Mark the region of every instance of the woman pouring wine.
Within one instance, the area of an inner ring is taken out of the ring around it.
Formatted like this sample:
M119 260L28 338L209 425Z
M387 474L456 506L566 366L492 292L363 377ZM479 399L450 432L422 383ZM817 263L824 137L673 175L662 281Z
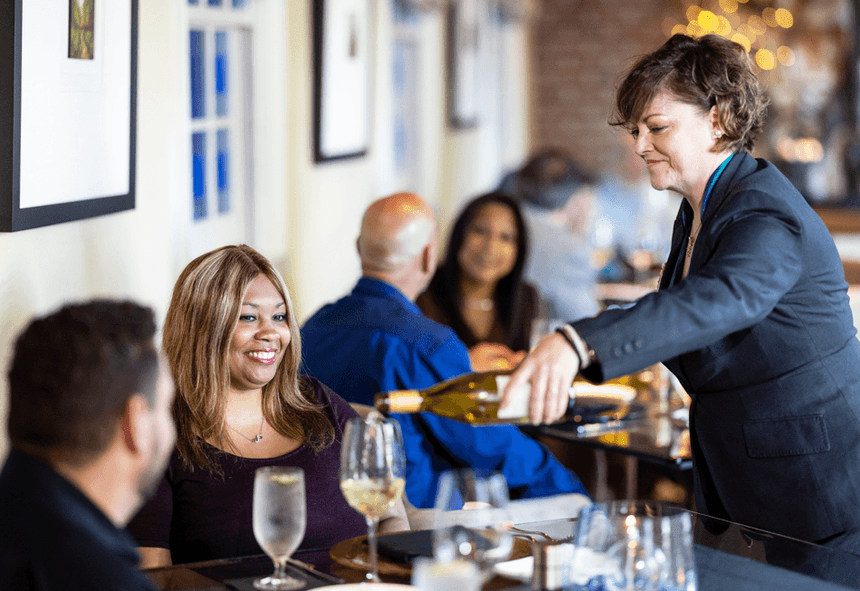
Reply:
M677 192L685 198L675 224L672 246L657 292L646 295L629 308L608 310L591 318L577 320L541 342L515 371L508 389L531 383L530 415L534 423L558 418L565 405L566 391L577 372L597 383L663 361L692 396L690 424L697 509L710 515L813 542L829 541L860 525L860 346L854 328L841 261L827 228L794 187L771 163L749 155L762 126L766 102L743 47L713 34L696 39L677 34L656 51L640 59L619 86L613 123L627 129L635 140L635 151L646 163L653 188Z

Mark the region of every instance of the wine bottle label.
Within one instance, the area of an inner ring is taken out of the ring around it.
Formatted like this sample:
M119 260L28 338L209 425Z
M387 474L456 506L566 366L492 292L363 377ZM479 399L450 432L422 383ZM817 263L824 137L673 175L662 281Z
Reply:
M515 419L528 416L528 411L530 395L530 385L526 383L512 393L509 405L503 411L500 407L497 416L500 419ZM510 375L500 375L495 377L498 393L502 393L510 380Z
M419 411L422 405L423 398L418 390L402 390L388 393L388 413L414 413Z

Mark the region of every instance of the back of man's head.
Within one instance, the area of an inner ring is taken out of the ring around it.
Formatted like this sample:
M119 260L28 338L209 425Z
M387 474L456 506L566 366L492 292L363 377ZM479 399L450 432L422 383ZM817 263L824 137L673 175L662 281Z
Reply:
M158 374L158 355L154 342L156 327L152 310L133 303L102 300L66 306L51 314L33 321L17 339L9 372L9 402L8 431L12 445L49 460L57 460L81 466L98 457L108 446L115 434L129 398L140 393L153 405Z
M417 195L410 193L399 193L378 200L370 205L363 216L360 235L358 241L358 248L364 274L378 277L395 276L399 273L433 241L435 232L435 222L432 210L426 202Z

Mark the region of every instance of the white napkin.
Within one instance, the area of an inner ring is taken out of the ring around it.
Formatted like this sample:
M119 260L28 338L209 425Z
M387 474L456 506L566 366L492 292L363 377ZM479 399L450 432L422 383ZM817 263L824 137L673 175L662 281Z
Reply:
M580 548L576 550L571 576L571 583L579 585L586 585L591 578L603 574L608 574L617 568L616 561L604 554L597 553L589 548ZM531 581L534 570L534 560L532 556L504 562L495 565L493 570L496 574L525 582Z

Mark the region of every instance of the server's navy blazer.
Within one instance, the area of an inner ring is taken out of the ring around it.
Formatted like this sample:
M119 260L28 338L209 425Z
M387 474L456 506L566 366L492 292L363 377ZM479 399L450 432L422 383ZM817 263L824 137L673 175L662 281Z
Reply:
M663 360L693 398L690 421L697 509L712 515L810 541L818 541L860 525L860 343L856 340L842 264L827 228L791 184L771 163L737 152L722 172L706 205L687 278L681 279L685 248L693 217L691 208L685 200L675 224L672 248L657 292L646 295L628 309L613 310L572 324L594 351L600 363L583 371L594 382L626 374Z

